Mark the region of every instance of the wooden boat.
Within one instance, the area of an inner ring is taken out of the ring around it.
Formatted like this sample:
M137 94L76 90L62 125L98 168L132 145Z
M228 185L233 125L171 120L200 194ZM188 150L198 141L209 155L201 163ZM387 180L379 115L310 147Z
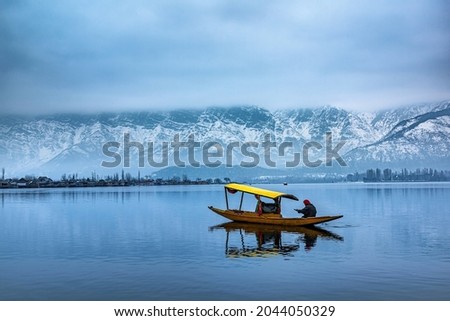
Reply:
M281 216L281 202L282 198L285 198L298 201L297 197L291 194L283 193L241 184L232 183L225 185L225 191L226 209L221 209L211 206L207 207L214 212L230 220L237 222L291 226L305 226L318 224L338 219L344 215L308 217L306 218L289 218ZM246 211L242 209L244 194L251 194L255 196L257 200L255 211ZM238 209L230 209L229 207L228 194L236 194L237 192L241 192L240 204ZM270 199L273 202L267 203L261 201L261 197Z

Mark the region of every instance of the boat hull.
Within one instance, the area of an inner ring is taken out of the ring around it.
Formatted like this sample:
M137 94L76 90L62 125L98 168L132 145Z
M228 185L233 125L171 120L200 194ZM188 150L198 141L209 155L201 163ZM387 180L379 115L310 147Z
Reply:
M251 223L260 224L279 225L284 226L309 226L322 223L327 222L341 218L344 215L328 216L324 216L304 218L285 218L278 214L272 214L274 213L260 215L255 212L244 211L227 209L228 210L219 209L212 206L207 207L217 214L222 216L230 220L237 222Z

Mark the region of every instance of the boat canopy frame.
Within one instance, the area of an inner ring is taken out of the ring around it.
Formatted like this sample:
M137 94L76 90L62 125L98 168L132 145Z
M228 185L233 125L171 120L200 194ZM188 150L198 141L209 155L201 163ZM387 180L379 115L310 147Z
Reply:
M271 199L273 199L279 206L281 202L281 198L286 198L297 201L299 200L295 195L286 193L279 192L261 188L246 185L235 183L228 183L224 188L226 204L226 208L229 209L228 194L229 193L233 194L239 191L241 194L239 210L242 210L243 198L245 193L254 195L258 197L261 196Z

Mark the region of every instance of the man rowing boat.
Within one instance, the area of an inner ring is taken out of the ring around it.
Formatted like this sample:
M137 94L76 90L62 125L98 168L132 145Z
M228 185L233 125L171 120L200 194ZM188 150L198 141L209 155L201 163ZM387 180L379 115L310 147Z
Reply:
M303 218L311 217L315 217L317 213L317 211L314 205L307 199L306 198L303 202L305 206L303 209L295 209L297 212L303 214Z

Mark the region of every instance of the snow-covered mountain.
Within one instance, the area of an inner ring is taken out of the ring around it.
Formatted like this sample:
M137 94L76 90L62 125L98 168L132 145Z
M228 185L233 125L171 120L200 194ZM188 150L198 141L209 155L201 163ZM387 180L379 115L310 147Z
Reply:
M359 113L328 106L319 108L282 110L272 112L256 106L246 106L227 108L212 108L155 112L84 114L65 114L30 117L20 116L2 116L0 120L0 167L5 168L7 176L19 176L27 174L47 175L59 178L62 173L76 173L89 177L93 171L99 174L121 171L126 162L124 146L127 139L133 143L129 149L130 171L136 171L141 160L145 166L139 170L144 174L157 171L167 164L156 166L164 153L163 142L167 142L169 166L174 164L178 158L187 164L189 157L201 166L205 165L205 156L201 148L207 146L210 154L206 160L212 163L219 161L221 165L243 165L270 168L275 163L278 169L296 165L288 170L295 172L305 169L311 171L349 171L355 168L365 169L369 166L382 166L394 168L432 166L448 169L450 162L450 100L445 102L406 107L374 113ZM329 147L334 148L349 167L343 167L334 159L331 166L305 167L305 163L310 164L325 161L327 132L331 132L332 143ZM191 138L196 142L193 155L189 155L188 147L181 147L179 156L173 144L177 140L183 144ZM112 154L120 156L120 165L109 169L101 166L102 162L112 164L116 159ZM148 162L149 145L153 148L153 167ZM298 164L293 160L296 152L300 158ZM309 146L306 161L304 150L305 146ZM111 141L108 149L104 146Z
M356 165L361 164L367 165L370 164L376 165L380 163L387 163L397 167L401 166L405 167L414 168L430 164L442 168L450 168L450 103L446 102L415 115L409 114L411 110L407 110L408 118L404 117L399 117L398 113L391 112L387 113L375 120L374 126L387 127L378 125L389 122L393 118L397 120L393 122L389 124L396 124L378 140L373 143L355 148L346 154L346 159L351 163Z

